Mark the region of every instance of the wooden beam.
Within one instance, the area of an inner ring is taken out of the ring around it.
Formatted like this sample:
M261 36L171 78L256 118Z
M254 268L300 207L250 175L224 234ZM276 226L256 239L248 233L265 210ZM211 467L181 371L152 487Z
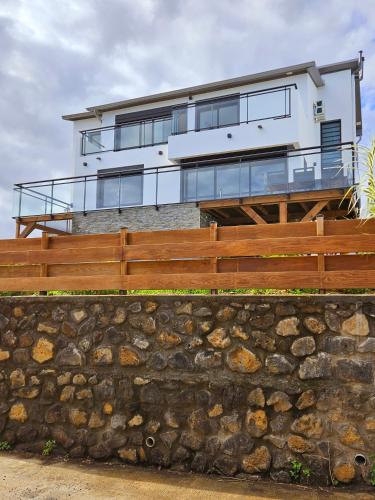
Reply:
M257 224L267 224L267 223L251 206L247 205L241 205L241 210L247 215Z
M264 205L259 204L254 207L265 216L268 216L269 215L269 211L267 209Z
M30 222L45 222L50 221L65 220L69 220L73 218L73 213L69 212L68 213L58 214L46 214L44 215L26 216L18 218L21 224L25 225Z
M304 202L300 202L299 204L300 204L303 209L304 209L306 213L309 211L309 206L308 204Z
M273 204L277 204L282 201L297 203L309 201L334 200L341 200L345 197L350 197L346 190L337 188L338 189L333 189L317 191L298 192L286 194L268 195L264 195L240 198L227 199L199 202L199 207L203 209L226 207L234 207L244 205L254 205L261 204L266 205Z
M19 238L27 238L27 237L35 228L35 223L33 222L29 222L19 235Z
M327 205L327 201L323 201L318 201L302 219L301 223L302 222L305 222L310 221Z
M282 223L287 223L288 221L287 206L287 202L280 202L279 205L279 222Z
M34 225L34 229L36 229L40 230L49 234L54 234L62 236L71 235L71 233L55 228L47 226L41 224L35 223Z
M212 210L213 212L219 215L219 217L226 219L230 218L230 214L229 214L218 208L216 208Z

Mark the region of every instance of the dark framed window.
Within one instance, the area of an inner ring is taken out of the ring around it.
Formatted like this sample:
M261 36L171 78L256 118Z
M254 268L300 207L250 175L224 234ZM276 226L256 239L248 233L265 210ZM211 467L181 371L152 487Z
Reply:
M216 164L195 166L194 165L185 167L182 173L182 185L181 196L183 201L193 201L230 198L235 197L276 193L282 193L287 191L288 185L287 157L276 157L273 158L255 161L225 162Z
M143 204L143 164L119 168L98 170L97 193L97 208L109 208L131 206Z
M341 120L334 120L334 121L321 122L321 149L322 147L321 159L322 179L332 179L340 177L343 175L342 166L342 154L341 147L336 145L341 144Z
M184 106L180 106L173 109L172 114L172 118L173 122L172 127L172 132L173 134L177 134L186 133L187 131L187 107L186 105Z
M239 95L208 101L201 102L196 104L196 131L207 129L223 127L224 126L235 125L239 124L240 104L240 99Z

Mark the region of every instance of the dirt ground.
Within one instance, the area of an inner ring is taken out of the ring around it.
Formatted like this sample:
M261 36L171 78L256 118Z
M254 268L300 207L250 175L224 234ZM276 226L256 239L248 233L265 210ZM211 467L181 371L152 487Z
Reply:
M48 460L21 457L10 453L1 453L0 458L0 500L20 499L51 500L113 499L140 500L144 499L183 500L199 499L216 500L260 499L317 500L330 498L337 499L373 500L375 493L370 490L360 492L341 488L329 489L316 489L293 485L279 485L263 481L253 482L187 474L114 464L90 463L52 459Z

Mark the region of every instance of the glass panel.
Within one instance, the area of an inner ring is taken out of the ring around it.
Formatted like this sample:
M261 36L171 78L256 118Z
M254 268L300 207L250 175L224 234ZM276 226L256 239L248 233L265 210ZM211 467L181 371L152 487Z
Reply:
M153 123L151 122L147 122L143 124L143 139L142 144L145 145L149 145L153 144Z
M161 120L158 120L154 121L153 126L154 124L154 144L157 144L164 143L168 142L168 136L171 135L172 124L172 120L170 119L165 119Z
M251 194L263 194L284 192L288 192L288 180L286 168L286 159L273 159L251 164Z
M186 201L191 200L195 200L196 198L196 191L197 173L196 169L188 169L183 171L183 200Z
M210 104L208 104L203 105L197 105L196 110L196 126L197 130L205 129L207 128L211 128L213 125L212 109L212 105Z
M136 205L142 204L143 198L143 177L140 173L136 175L129 175L121 177L121 206Z
M223 126L227 125L238 124L239 120L239 98L235 98L237 99L233 99L226 101L222 101L214 105L214 110L217 109L217 126Z
M105 148L101 141L101 131L94 131L90 132L85 132L82 137L83 141L83 149L82 153L87 154L99 152L105 149Z
M248 96L248 121L254 120L263 119L281 116L285 116L289 109L289 91L283 89L283 90L261 94L252 95Z
M197 173L197 199L213 199L215 194L214 186L215 184L215 173L213 167L199 167Z
M236 165L222 166L217 168L217 194L218 198L223 198L227 197L238 196L240 191L240 168L239 164L234 164Z
M63 213L70 212L71 210L72 186L73 184L62 181L55 181L53 188L53 200L51 201L51 205L52 213L58 214Z
M132 124L121 127L121 132L120 149L127 148L136 147L140 146L140 123L135 123L137 124Z
M186 107L184 108L180 108L173 110L172 114L173 120L173 132L174 134L178 134L187 132L187 109Z
M116 177L100 178L98 180L97 206L97 208L105 208L118 206L119 200L119 178L117 175Z

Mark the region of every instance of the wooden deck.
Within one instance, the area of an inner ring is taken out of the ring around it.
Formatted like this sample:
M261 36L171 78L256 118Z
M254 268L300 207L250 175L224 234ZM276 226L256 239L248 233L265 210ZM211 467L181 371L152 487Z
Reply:
M60 221L70 221L73 217L73 213L62 213L64 214L39 215L23 217L16 218L16 238L26 238L35 230L39 230L45 232L49 234L62 235L66 235L71 234L70 231L66 231L56 228L49 226L47 222Z
M323 215L326 220L332 220L344 218L354 218L356 214L350 211L350 204L351 196L346 189L328 189L330 190L300 192L287 194L267 195L230 199L217 200L200 202L199 206L203 212L207 213L221 225L235 225L301 222L311 221L319 214Z

